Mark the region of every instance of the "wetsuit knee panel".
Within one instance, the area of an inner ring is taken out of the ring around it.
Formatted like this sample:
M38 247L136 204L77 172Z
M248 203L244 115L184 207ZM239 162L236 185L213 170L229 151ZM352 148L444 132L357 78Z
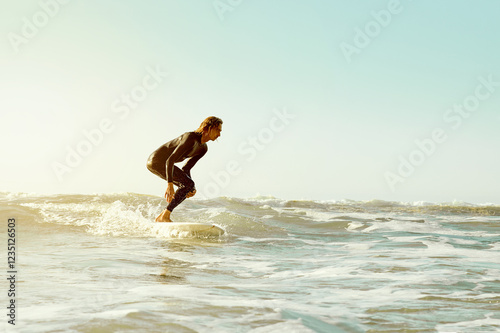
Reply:
M190 192L195 189L195 185L194 181L190 180L188 180L185 184L186 189L190 190L188 191Z

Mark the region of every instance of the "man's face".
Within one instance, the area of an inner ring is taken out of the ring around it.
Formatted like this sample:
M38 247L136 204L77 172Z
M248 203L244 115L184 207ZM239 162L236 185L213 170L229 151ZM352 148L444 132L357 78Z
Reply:
M209 134L210 140L216 140L221 134L222 128L222 124L218 124L220 125L217 127L212 127L210 130Z

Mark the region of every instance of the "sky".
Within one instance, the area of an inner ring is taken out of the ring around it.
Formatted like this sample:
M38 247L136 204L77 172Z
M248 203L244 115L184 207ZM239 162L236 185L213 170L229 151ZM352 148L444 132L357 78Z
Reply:
M200 198L273 196L278 198L302 200L369 200L490 203L500 204L500 130L500 62L498 40L500 2L494 0L472 1L423 1L248 0L184 1L162 0L138 1L26 0L4 2L0 17L0 138L1 144L0 191L36 193L101 193L130 192L163 196L167 183L145 169L148 156L159 146L185 132L195 130L206 116L218 116L224 121L222 135L217 141L208 143L209 151L191 171Z

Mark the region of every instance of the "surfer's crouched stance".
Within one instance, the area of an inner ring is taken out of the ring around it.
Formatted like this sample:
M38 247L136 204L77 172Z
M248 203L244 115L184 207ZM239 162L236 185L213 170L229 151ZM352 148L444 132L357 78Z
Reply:
M168 185L165 194L166 200L169 204L165 210L156 218L156 222L172 222L170 215L174 208L186 199L195 195L196 191L194 182L191 178L190 171L197 161L205 155L208 149L206 142L217 139L220 135L222 128L222 119L213 116L205 119L197 130L193 132L187 132L161 146L149 156L147 167L151 172L167 181ZM185 164L181 169L173 164L182 161L189 158ZM179 188L175 192L173 184Z

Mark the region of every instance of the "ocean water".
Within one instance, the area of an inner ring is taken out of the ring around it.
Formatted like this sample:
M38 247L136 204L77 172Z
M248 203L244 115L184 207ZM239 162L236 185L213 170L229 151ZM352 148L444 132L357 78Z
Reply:
M335 332L500 332L500 206L491 205L412 203L377 201L293 201L267 197L245 199L225 197L207 200L188 199L171 215L175 220L216 224L227 232L220 238L207 238L185 234L166 234L155 232L154 219L165 206L164 198L130 193L85 195L32 195L20 193L0 193L0 211L3 222L2 241L2 308L0 328L12 332ZM7 323L7 221L9 217L16 219L16 326Z

